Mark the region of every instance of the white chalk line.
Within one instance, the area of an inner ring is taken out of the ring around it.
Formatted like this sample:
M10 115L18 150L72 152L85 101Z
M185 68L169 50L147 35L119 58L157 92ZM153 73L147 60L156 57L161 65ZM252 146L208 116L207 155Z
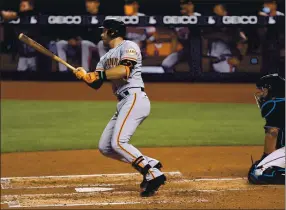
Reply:
M124 176L141 175L137 173L118 173L116 174L99 174L81 175L72 175L54 176L36 176L18 177L5 177L1 178L1 181L17 179L38 179L55 178L78 178L95 177L109 177L120 176ZM174 171L176 172L164 172L164 174L171 175L177 175L182 176L182 173L178 171Z
M11 186L3 188L1 189L13 189L17 190L24 189L47 189L64 188L68 188L85 187L104 187L119 186L123 186L127 184L70 184L68 185L47 185L35 186L31 186L17 187ZM175 183L188 182L192 182L192 180L182 179L184 180L175 180L169 182ZM133 184L139 184L142 182L136 182Z
M81 206L97 206L116 205L125 205L144 204L165 204L178 203L182 203L179 201L154 201L152 202L143 201L139 202L109 202L97 203L99 202L94 203L76 204L77 203L71 204L45 204L41 205L25 206L21 206L20 204L12 205L8 206L11 208L25 208L44 207L62 207ZM193 203L210 202L206 199L195 199L187 201L187 203Z
M237 177L233 178L201 178L191 179L189 180L198 181L228 181L241 180L245 180L248 178L246 177Z
M139 204L142 202L117 202L101 203L96 202L96 203L78 204L46 204L45 206L45 204L29 206L15 205L9 205L10 208L27 208L44 207L63 207L80 206L98 206L115 205L130 205Z
M179 201L162 201L144 202L143 200L139 202L115 202L97 203L99 202L93 203L86 203L82 204L82 203L61 204L39 204L27 206L23 205L20 205L19 201L20 197L41 196L45 197L58 195L63 196L78 195L82 195L83 193L70 193L68 194L33 194L13 195L6 195L1 197L10 197L17 200L11 201L9 201L3 202L8 204L9 208L25 208L46 207L62 207L67 206L65 207L72 206L94 206L115 205L125 205L146 204L159 204L178 203L182 203ZM204 202L208 202L208 200L206 199L193 199L188 201L189 202L195 203ZM117 192L116 194L128 194L134 191L126 191L124 192ZM86 195L90 195L95 194L95 192L92 192L88 193L84 193Z
M9 195L5 195L1 196L1 198L6 199L13 198L18 199L22 197L24 198L27 197L44 197L57 196L61 197L70 196L79 196L77 195L86 196L100 194L110 194L109 192L101 192L97 191L99 192L88 192L82 193L78 192L68 193L48 193L30 194L18 194L12 195L14 194ZM130 194L130 192L137 192L135 191L122 191L116 192L115 190L112 194Z
M119 173L115 174L100 174L80 175L74 175L54 176L39 176L19 177L5 177L1 178L1 189L37 189L54 188L75 187L79 186L80 187L85 187L94 186L92 187L99 186L121 186L125 184L100 184L92 185L88 184L84 185L57 185L51 186L47 185L41 186L37 186L17 187L13 187L11 183L11 181L18 179L22 180L29 179L63 179L82 178L103 177L107 177L136 176L140 176L140 174L136 173ZM181 177L182 173L178 171L175 171L171 172L163 172L167 175L174 176L178 175L177 176Z
M85 188L75 188L75 191L78 192L84 193L89 192L102 192L114 190L114 188L107 188L91 187L87 187Z
M64 188L89 187L106 187L119 186L123 186L127 184L92 184L94 185L88 184L71 184L69 185L49 185L33 186L17 187L11 186L3 188L1 189L12 189L16 190L25 189L49 189ZM168 183L181 183L196 182L197 180L193 180L184 179L180 180L176 180L168 181ZM140 184L140 182L136 182L133 184ZM203 180L198 180L200 181L202 181ZM230 181L232 181L231 179Z
M234 181L243 180L247 180L247 178L241 177L242 178L238 177L240 178L207 178L191 179L184 179L174 181L176 182L199 182L214 181Z
M48 185L34 186L16 187L13 186L9 184L10 185L3 186L2 190L3 189L16 189L14 190L21 189L46 189L65 188L84 187L102 187L119 186L123 186L126 184L78 184L60 185ZM243 180L247 180L247 178L201 178L197 179L189 179L173 180L168 182L173 183L184 183L191 182L210 181L230 181ZM138 184L141 182L136 182L133 184Z
M104 194L109 194L109 192L108 191L102 192L104 191L95 191L93 192L84 192L64 193L51 193L31 194L24 194L18 195L20 194L12 195L4 195L0 197L4 199L4 200L13 198L16 199L28 197L54 197L59 196L57 197L76 196L86 196L99 194L106 193ZM189 189L191 190L185 189L178 189L170 190L172 189L164 190L160 190L160 192L219 192L228 191L253 190L253 189L234 188L232 189L221 189L217 190L211 189ZM137 191L128 190L126 191L113 191L112 195L119 194L124 194L137 193Z
M12 187L6 188L1 188L4 189L13 189L17 190L22 189L48 189L63 188L67 188L84 187L102 187L119 186L123 186L126 184L96 184L92 185L90 184L71 184L69 185L50 185L34 186L17 187L10 186Z

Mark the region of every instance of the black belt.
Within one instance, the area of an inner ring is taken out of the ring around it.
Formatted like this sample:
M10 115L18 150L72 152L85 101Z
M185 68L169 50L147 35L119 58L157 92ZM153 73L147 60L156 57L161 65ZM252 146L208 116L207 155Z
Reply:
M129 91L127 90L135 88L140 88L142 92L144 92L144 88L140 87L131 87L126 90L120 93L123 93L125 96L118 95L117 98L119 101L120 101L127 96L130 95Z

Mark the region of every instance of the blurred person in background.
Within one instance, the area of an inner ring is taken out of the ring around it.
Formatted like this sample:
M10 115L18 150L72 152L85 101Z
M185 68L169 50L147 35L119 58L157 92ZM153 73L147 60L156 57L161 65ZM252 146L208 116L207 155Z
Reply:
M262 11L258 11L260 12L258 14L262 16L284 16L284 13L281 12L277 10L277 2L274 0L265 0L263 6Z
M195 12L195 7L194 3L190 0L181 0L180 2L181 14L187 16L201 16L201 14L197 12Z
M230 15L229 14L229 13L227 9L227 6L224 4L218 3L220 4L216 4L213 8L213 12L215 15L221 17ZM236 33L235 36L236 36L238 32L240 37L240 38L245 41L247 40L247 36L245 34L242 30L243 29L238 28L230 29L232 28L227 28L227 30L232 31L234 31L231 33Z
M85 39L90 41L94 43L97 43L97 47L98 53L99 58L105 54L109 49L109 47L104 45L103 41L101 40L100 33L101 35L100 29L97 28L99 27L87 27L87 33L83 36ZM87 14L88 15L96 16L100 14L100 10L99 9L100 5L100 1L98 0L85 0L85 6Z
M89 27L81 28L78 30L74 28L63 31L63 37L66 39L61 39L56 42L56 54L67 62L68 58L78 63L82 66L89 71L92 67L92 59L95 54L94 52L98 51L98 48L96 44L100 39L100 35L98 27L88 26ZM100 4L100 0L85 0L85 10L84 14L91 16L96 16L100 14L100 9L99 11ZM59 72L65 72L68 70L67 67L59 63L58 62Z
M82 40L81 37L74 35L71 32L66 38L68 39L64 40L59 40L56 44L57 55L63 59L63 60L67 61L67 57L79 62L85 69L89 71L91 68L91 61L93 53L93 51L96 51L97 49L96 45L92 42L87 40ZM64 72L68 70L67 67L59 63L59 70L60 72Z
M127 27L126 38L136 43L140 47L142 55L142 58L146 57L146 53L147 43L150 43L155 41L156 32L156 28L151 26L147 27ZM124 10L124 14L127 16L145 16L145 14L139 12L140 5L138 0L125 0Z
M225 73L231 73L236 71L236 68L239 64L241 60L241 57L239 53L233 53L230 47L227 43L220 39L216 39L218 40L212 40L210 43L207 56L210 56L211 60L212 69L216 72Z
M85 33L84 32L82 29L83 34L82 32L81 34L83 39L88 40L94 43L97 43L98 55L100 57L105 54L108 50L108 47L103 45L103 43L100 36L101 32L101 30L97 27L91 26L87 26L86 29L87 29ZM100 4L100 0L85 0L85 3L86 15L96 16L100 15L100 9L99 11Z
M100 1L98 0L86 0L85 3L86 11L91 15L98 15L99 11Z
M155 38L156 28L151 26L147 27L135 27L129 26L127 27L126 28L126 39L130 40L134 42L140 47L142 55L142 58L146 57L146 53L147 43L154 42ZM145 14L139 12L140 5L139 4L138 0L125 0L124 11L125 16L145 16ZM109 50L108 46L105 46L101 40L98 44L98 49L100 57L101 57Z
M4 20L12 20L22 16L35 15L34 8L34 4L33 0L21 0L19 6L19 10L18 12L14 11L4 11L6 10L1 11L1 14Z
M226 7L224 4L216 4L213 9L213 13L218 16L227 16L228 14Z
M172 34L171 51L172 53L169 55L163 60L161 65L165 72L167 73L171 73L175 71L175 67L179 62L188 61L190 56L190 46L189 48L190 42L190 38L189 36L191 32L195 32L194 31L193 29L190 33L190 30L188 27L175 27ZM193 11L195 7L192 1L188 0L181 0L180 2L181 14L187 16L201 16L201 14L197 12ZM177 48L180 43L183 48L177 52Z
M243 27L247 29L247 31L249 39L249 44L248 53L251 54L261 54L261 51L263 51L263 44L265 39L264 35L265 35L267 30L266 27L252 28L254 27L248 26L247 25ZM276 16L284 16L284 13L277 11L277 5L276 1L272 0L266 0L262 6L262 8L258 13L258 15L263 16L267 16L271 17ZM264 50L267 50L267 47L266 49L264 45Z
M140 5L139 4L138 0L125 0L124 10L124 14L127 16L145 16L145 14L139 12Z
M283 69L279 69L281 68L280 61L280 57L283 56L280 52L283 47L284 39L280 34L285 34L285 29L280 27L280 24L273 24L271 25L266 26L268 27L259 28L259 32L260 36L259 37L261 43L262 51L262 62L261 73L262 75L267 74L279 73L281 70L285 71L283 66ZM258 15L264 16L268 16L270 17L269 21L272 21L277 22L271 17L278 16L284 16L284 13L281 12L277 10L277 2L274 0L265 0L263 6L262 11L259 11Z
M27 71L25 70L35 71L36 69L36 58L37 54L36 50L22 42L21 43L18 39L18 34L23 33L35 40L39 37L39 31L34 26L27 24L29 25L15 25L14 28L15 33L13 38L17 45L17 51L19 55L19 57L17 69L19 71ZM19 10L18 12L14 11L1 11L1 14L4 20L4 21L8 21L18 19L16 18L24 19L28 17L35 16L38 14L34 11L34 4L33 0L21 0L19 6Z
M236 27L215 27L217 28L211 27L213 28L208 28L203 30L203 37L208 40L208 49L207 56L203 56L210 59L211 69L216 72L223 73L230 73L235 72L242 59L242 55L244 55L247 47L246 42L247 44L247 38L244 32L240 28ZM229 15L226 5L220 3L213 6L213 12L215 15L220 17Z

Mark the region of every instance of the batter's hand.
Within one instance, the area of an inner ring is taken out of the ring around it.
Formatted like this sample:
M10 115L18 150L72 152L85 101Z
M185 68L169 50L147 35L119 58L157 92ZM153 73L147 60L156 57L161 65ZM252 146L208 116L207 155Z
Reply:
M85 69L81 67L78 67L75 72L74 72L77 78L79 79L83 79L83 76L84 78L87 73Z
M75 74L78 79L82 79L83 80L87 83L90 84L94 82L99 80L100 78L98 72L93 72L87 73L85 69L81 67L79 67L78 69L77 67Z

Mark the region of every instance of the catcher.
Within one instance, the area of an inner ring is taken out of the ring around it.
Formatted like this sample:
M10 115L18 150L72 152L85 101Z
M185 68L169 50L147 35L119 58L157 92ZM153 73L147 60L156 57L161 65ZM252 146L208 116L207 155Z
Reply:
M259 91L255 95L256 100L259 107L261 111L262 117L266 119L266 123L264 127L265 131L265 137L264 152L260 160L256 161L251 167L248 173L248 179L251 184L285 184L285 80L277 74L270 74L260 78L256 85Z
M113 91L119 101L116 108L116 112L111 119L103 132L99 142L99 151L104 155L111 158L131 164L137 171L143 175L143 181L140 186L142 190L141 197L148 197L154 195L161 185L165 183L167 177L159 170L162 166L159 161L144 155L136 148L128 143L137 128L148 116L150 112L150 101L144 90L144 84L141 75L142 58L140 50L137 44L131 41L124 40L126 33L126 28L123 22L115 19L106 19L103 24L103 32L101 36L105 45L109 45L110 49L105 55L101 57L95 71L88 73L80 66L75 73L77 78L81 79L92 88L96 89L100 88L104 81L110 80L112 85Z

